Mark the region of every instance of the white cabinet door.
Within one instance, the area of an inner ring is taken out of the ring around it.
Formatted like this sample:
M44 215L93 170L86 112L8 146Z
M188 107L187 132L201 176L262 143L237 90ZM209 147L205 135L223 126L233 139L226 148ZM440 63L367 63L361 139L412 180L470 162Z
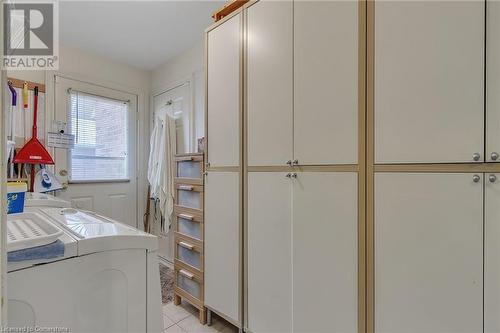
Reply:
M357 173L347 173L302 172L293 182L293 312L294 332L300 333L305 332L357 332L357 182Z
M208 32L207 49L208 72L207 107L207 151L208 161L211 166L239 166L240 162L240 116L241 112L240 89L241 18L241 14L233 17L223 24Z
M301 165L335 164L357 164L358 121L358 1L295 1L294 6L294 156Z
M291 229L291 180L285 177L285 173L277 172L250 172L248 176L248 209L247 232L248 251L247 256L248 319L248 329L252 332L292 332L292 269L291 262L292 258Z
M474 153L481 154L479 161L483 160L484 136L484 45L485 1L377 1L375 7L375 156L376 163L472 162Z
M292 60L292 1L259 1L247 9L247 90L248 148L248 165L285 165L286 161L292 159L292 128L292 73L293 69Z
M240 239L241 230L240 205L240 174L235 172L208 172L205 181L205 281L205 301L206 305L236 322L240 322L240 307L241 253L242 249Z
M500 162L500 131L500 2L488 0L487 3L487 43L486 48L487 52L486 57L486 98L486 153L485 160L492 162Z
M375 332L430 332L482 332L483 326L483 174L477 182L473 181L474 174L427 174L385 173L375 175Z
M484 298L484 316L485 320L484 327L484 332L489 333L495 333L500 332L500 203L500 174L486 174L485 197L485 255Z

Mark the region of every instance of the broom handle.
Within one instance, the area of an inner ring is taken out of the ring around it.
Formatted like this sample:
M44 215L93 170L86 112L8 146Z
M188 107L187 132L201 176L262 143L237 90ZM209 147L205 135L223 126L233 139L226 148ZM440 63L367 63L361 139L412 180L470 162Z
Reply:
M38 86L35 86L34 89L34 112L33 116L34 116L32 132L32 138L37 138L37 120L38 102Z
M31 164L31 168L30 181L30 192L34 192L35 175L35 164Z

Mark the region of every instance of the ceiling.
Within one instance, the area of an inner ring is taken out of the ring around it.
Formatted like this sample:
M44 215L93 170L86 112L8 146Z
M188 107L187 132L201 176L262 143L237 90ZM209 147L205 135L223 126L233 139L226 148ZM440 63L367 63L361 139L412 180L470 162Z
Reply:
M224 1L166 1L61 1L59 6L60 18L59 24L60 44L82 49L95 54L123 63L148 70L155 68L202 40L204 31L212 22L211 15L214 11L224 5Z

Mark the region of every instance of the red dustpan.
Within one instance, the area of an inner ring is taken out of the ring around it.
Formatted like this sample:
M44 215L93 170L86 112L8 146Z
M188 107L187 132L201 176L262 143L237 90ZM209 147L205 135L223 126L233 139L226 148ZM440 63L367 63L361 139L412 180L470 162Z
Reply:
M38 87L34 87L34 117L32 131L32 137L21 149L16 155L14 159L14 163L37 164L54 164L53 160L49 153L37 138L37 125L38 91Z

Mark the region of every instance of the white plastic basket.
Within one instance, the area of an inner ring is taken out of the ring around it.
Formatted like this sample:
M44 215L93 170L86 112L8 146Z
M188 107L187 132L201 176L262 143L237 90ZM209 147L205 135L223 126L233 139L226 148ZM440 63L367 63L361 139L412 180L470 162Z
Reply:
M63 232L44 217L37 213L31 212L24 212L22 213L9 215L7 219L7 252L45 245L55 242Z

